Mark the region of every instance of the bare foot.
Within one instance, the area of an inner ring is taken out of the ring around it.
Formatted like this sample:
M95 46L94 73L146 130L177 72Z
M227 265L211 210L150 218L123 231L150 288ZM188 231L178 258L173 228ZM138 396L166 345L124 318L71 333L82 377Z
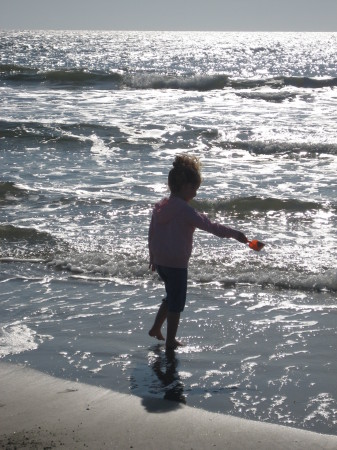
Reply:
M149 332L149 336L156 338L159 340L165 341L165 339L160 330L156 330L152 329Z
M172 343L168 343L167 341L166 346L166 350L173 350L179 347L184 346L182 343L176 340Z

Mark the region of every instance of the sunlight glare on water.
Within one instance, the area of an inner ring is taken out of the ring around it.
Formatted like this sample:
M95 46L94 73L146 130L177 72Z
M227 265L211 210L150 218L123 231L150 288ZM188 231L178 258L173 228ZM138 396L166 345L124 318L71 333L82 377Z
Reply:
M201 33L1 31L0 36L3 51L0 73L2 105L0 116L0 298L1 304L0 337L1 361L23 363L52 374L139 395L159 397L226 414L294 426L326 433L335 433L337 421L336 370L336 297L337 285L336 186L337 153L336 80L336 33ZM195 231L194 250L190 261L188 297L178 334L186 345L171 357L147 333L165 291L159 277L148 269L147 233L153 204L168 194L167 176L175 156L186 151L201 158L203 182L192 205L213 220L243 231L249 239L258 239L267 244L259 254L236 242Z

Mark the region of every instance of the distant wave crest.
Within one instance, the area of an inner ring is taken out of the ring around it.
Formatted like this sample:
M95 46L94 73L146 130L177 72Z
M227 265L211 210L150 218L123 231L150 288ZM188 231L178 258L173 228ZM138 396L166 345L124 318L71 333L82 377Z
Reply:
M246 215L254 212L265 213L271 211L300 212L312 210L320 210L326 207L322 204L317 202L303 201L296 199L263 198L252 196L226 200L203 200L193 201L194 207L200 211L205 212L225 212L236 215Z
M251 90L263 87L279 89L284 87L309 88L313 89L337 86L337 77L327 78L291 77L286 76L262 79L234 79L225 74L205 74L188 76L184 75L136 72L126 69L112 71L94 70L87 68L66 68L55 70L45 70L37 68L21 66L14 64L0 64L0 81L15 83L47 83L51 85L71 88L76 87L94 87L100 89L165 89L205 91L220 90L228 87L237 90ZM267 95L261 99L269 101L281 101L294 95L293 93L283 96Z
M291 154L295 155L302 154L303 156L306 154L314 156L317 155L328 154L337 155L337 145L333 143L306 143L270 141L258 141L250 140L246 141L240 140L235 141L224 141L220 142L220 146L225 149L236 149L245 150L253 154L260 155L264 155Z
M229 84L229 78L225 75L212 75L185 77L148 74L136 74L124 78L125 85L131 88L138 89L178 89L187 91L191 90L200 91L209 91L222 89Z
M93 85L99 83L105 83L116 84L116 88L122 79L122 75L117 72L91 71L83 68L75 68L55 70L40 70L40 69L14 65L0 65L0 79L2 80L19 83L40 83L47 82L62 85Z

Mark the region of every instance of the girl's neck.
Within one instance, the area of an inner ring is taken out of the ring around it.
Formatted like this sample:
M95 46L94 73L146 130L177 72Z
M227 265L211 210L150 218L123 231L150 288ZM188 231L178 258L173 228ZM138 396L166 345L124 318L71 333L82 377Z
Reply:
M183 197L181 193L171 193L171 195L169 196L173 197L178 198L184 201L186 201L184 197Z
M174 193L174 196L180 198L188 203L196 196L198 187L190 183L186 183L188 184L184 184L178 192Z

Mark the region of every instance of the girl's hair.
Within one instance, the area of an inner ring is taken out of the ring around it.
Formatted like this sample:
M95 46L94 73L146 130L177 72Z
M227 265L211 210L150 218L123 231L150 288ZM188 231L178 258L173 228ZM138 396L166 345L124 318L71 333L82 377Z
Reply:
M200 170L201 164L198 158L194 156L184 155L177 155L173 163L173 167L170 171L168 177L168 183L170 190L173 194L180 192L181 188L186 184L190 183L198 188L199 188L202 180Z

